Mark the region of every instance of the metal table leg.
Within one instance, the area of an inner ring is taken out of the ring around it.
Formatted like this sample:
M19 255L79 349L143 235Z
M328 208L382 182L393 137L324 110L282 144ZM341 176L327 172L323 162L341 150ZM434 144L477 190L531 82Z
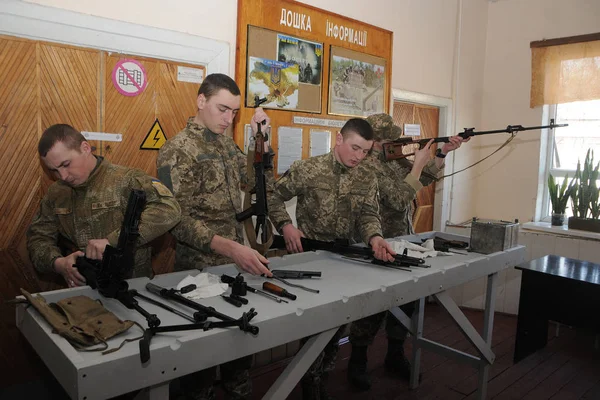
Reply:
M136 395L134 400L169 400L169 386L170 380L161 384L150 387L143 389Z
M409 386L412 390L417 387L419 383L421 347L420 344L423 337L424 306L425 302L425 298L421 298L416 301L415 310L412 316L412 327L411 331L413 334L412 338L413 349L410 379Z
M337 327L321 333L310 338L302 347L275 382L271 386L266 394L264 395L263 400L275 400L287 398L290 393L305 373L339 328Z
M487 394L487 384L489 377L489 368L496 358L491 349L495 305L497 272L488 276L484 317L483 337L479 334L446 291L439 292L433 295L437 302L444 307L466 337L479 353L478 357L466 353L427 339L423 337L424 304L426 299L422 298L417 301L415 312L412 317L411 326L413 349L411 372L409 387L413 389L418 387L419 381L420 362L421 350L424 348L457 360L468 363L479 370L479 377L477 399L484 400ZM405 325L405 320L400 314L392 312Z

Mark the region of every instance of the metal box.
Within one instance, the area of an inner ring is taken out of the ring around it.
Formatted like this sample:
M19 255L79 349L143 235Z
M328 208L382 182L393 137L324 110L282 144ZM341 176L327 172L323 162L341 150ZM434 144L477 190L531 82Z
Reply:
M513 222L473 218L471 226L470 247L470 251L485 254L489 254L506 250L514 247L518 245L518 240L519 224L517 219Z

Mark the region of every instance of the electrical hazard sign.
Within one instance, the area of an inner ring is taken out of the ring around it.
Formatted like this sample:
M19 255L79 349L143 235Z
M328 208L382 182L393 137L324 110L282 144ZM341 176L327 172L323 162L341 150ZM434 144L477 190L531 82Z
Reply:
M139 149L146 150L159 150L163 146L167 139L158 119L156 119L153 125L144 140Z

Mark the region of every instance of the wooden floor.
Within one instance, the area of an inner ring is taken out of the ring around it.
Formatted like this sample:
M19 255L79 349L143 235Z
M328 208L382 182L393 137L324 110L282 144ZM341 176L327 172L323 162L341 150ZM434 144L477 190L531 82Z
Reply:
M548 346L515 365L512 361L516 328L516 317L496 313L493 335L493 350L497 359L491 368L488 389L488 399L566 400L575 399L600 400L600 351L594 350L594 336L561 325L558 338L553 323L550 330ZM477 375L474 369L466 365L457 363L427 351L422 351L422 379L420 387L415 390L409 390L406 382L395 379L384 372L383 363L387 344L384 332L380 332L369 351L369 367L374 387L368 392L357 392L351 389L346 379L346 369L350 351L350 344L341 345L337 366L328 383L329 393L338 400L371 399L400 399L413 400L440 399L444 400L475 399L476 393ZM427 304L425 314L424 337L475 355L470 345L442 308L436 304ZM46 368L45 375L37 381L0 390L0 400L11 399L63 400L69 398ZM252 370L254 390L252 399L260 399L285 366L286 361ZM483 316L481 311L463 310L474 326L481 331ZM301 400L301 391L297 386L290 396L289 400ZM411 347L407 344L407 354L411 355ZM223 399L222 392L217 397ZM121 396L128 399L134 396Z
M516 364L512 363L516 328L516 317L496 313L493 335L493 350L497 359L491 368L488 389L488 398L501 400L516 399L538 400L545 399L561 400L580 399L600 400L600 351L594 350L594 336L583 332L579 332L562 325L556 338L555 324L551 324L548 346ZM473 367L455 362L427 351L422 351L422 382L417 390L409 390L406 382L398 380L385 373L383 365L387 344L385 334L382 330L369 350L369 369L374 387L368 392L355 392L346 381L346 371L350 350L350 344L342 345L336 368L328 383L329 393L336 399L352 400L357 399L440 399L447 400L476 398L477 374ZM476 353L444 310L436 304L427 304L425 314L424 337L469 353ZM253 371L254 398L259 400L286 365L269 366ZM463 310L471 322L481 333L483 313L479 311ZM290 396L290 400L301 400L301 390L297 386ZM411 354L411 347L407 344L407 354Z

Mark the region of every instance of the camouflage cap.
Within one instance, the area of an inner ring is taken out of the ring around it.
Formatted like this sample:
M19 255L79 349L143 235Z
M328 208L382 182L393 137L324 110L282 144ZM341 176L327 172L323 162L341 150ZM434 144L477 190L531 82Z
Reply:
M387 140L394 140L399 139L402 133L402 129L398 126L394 125L393 119L390 115L383 113L371 115L366 119L372 127L374 132L376 141Z

